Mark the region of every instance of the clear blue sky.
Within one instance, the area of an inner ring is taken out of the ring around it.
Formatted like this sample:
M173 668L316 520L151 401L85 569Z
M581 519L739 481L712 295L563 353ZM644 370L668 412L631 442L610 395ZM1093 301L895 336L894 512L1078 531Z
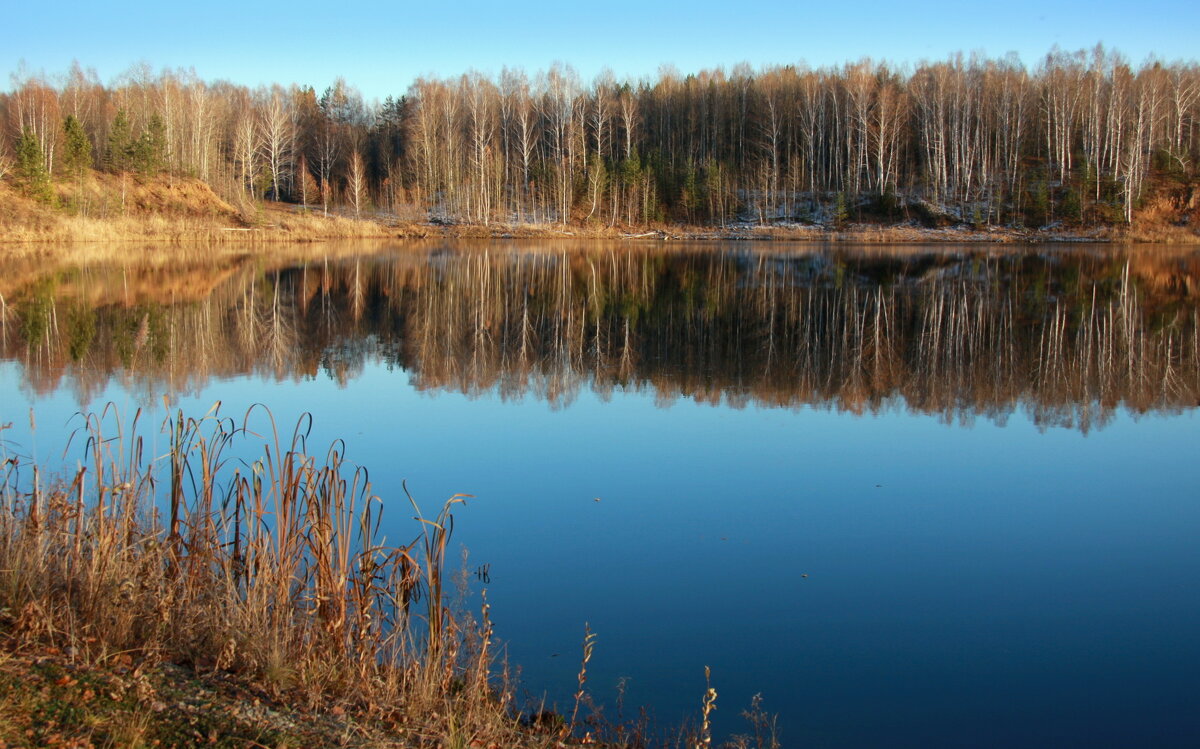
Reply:
M957 2L862 2L847 8L836 3L772 0L734 11L734 3L698 0L688 3L617 0L596 3L467 1L448 4L376 1L267 4L213 0L203 3L11 3L5 12L6 37L0 52L4 90L21 60L33 71L63 74L74 59L95 70L106 84L137 61L160 68L193 68L204 80L224 79L251 85L270 82L307 84L321 89L341 74L369 99L402 94L418 74L448 76L474 69L497 74L504 65L523 67L532 72L558 60L573 65L587 81L607 65L620 77L653 75L664 62L686 73L718 66L806 62L815 67L869 57L897 62L939 59L955 51L981 51L996 58L1014 50L1030 68L1055 44L1070 51L1103 42L1137 63L1153 54L1165 60L1197 59L1200 3L1193 0L1145 0L1139 3L1018 1L974 6Z

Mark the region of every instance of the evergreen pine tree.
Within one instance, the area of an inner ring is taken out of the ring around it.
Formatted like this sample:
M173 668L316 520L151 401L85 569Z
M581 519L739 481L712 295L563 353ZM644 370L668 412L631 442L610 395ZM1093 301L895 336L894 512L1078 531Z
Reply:
M160 116L156 114L151 117L147 126L134 146L134 166L140 171L147 174L156 174L165 167L165 126Z
M117 111L110 129L105 157L105 165L111 172L122 172L130 170L133 147L131 127L125 112L121 109Z
M717 221L721 226L725 225L727 219L724 189L724 171L720 162L710 158L706 163L704 171L704 192L707 197L708 205L708 220Z
M849 213L845 193L839 191L836 195L833 210L833 220L835 227L840 228L844 225L849 218Z
M26 195L42 202L52 204L55 198L52 188L49 174L45 166L44 154L39 141L32 131L24 128L18 143L16 174L19 184Z
M80 122L74 115L68 115L64 121L65 148L62 163L68 174L79 179L92 164L92 150L91 143Z

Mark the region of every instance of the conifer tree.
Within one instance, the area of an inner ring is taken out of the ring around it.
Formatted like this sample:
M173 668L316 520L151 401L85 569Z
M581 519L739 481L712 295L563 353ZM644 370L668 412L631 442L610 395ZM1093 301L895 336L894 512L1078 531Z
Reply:
M117 112L110 128L105 157L106 168L114 172L124 172L130 170L133 148L133 143L131 127L125 112L122 108Z
M26 195L39 201L50 204L55 201L49 174L45 166L44 155L39 140L31 130L23 129L18 145L16 172L19 185Z
M147 126L133 147L133 165L140 171L146 174L156 174L165 167L165 149L166 143L165 126L161 118L157 113L151 116Z
M836 192L832 216L835 227L840 228L849 220L849 210L847 204L845 193L841 191Z
M68 115L64 121L65 150L62 163L64 168L69 175L77 178L82 177L86 169L90 168L92 164L92 150L91 143L80 122L74 115Z

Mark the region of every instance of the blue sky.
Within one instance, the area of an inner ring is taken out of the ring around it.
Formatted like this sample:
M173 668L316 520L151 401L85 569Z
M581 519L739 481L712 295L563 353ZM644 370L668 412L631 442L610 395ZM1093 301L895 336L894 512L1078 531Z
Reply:
M9 32L0 53L3 89L22 60L29 70L61 75L75 59L108 82L139 61L157 68L193 68L204 80L224 79L251 85L270 82L309 84L321 89L341 74L370 99L402 94L417 75L451 76L473 69L497 74L505 64L537 71L556 61L570 63L588 80L607 65L620 77L654 75L661 64L672 64L684 73L746 61L753 65L806 62L815 67L868 57L898 62L943 58L953 51L981 51L996 58L1015 50L1031 68L1055 43L1068 51L1103 43L1138 63L1153 53L1164 60L1197 59L1200 2L1151 0L1138 3L1020 1L1000 4L861 2L851 7L827 2L759 2L735 11L733 3L698 0L688 3L630 2L459 2L444 6L434 3L389 2L253 4L213 0L205 3L12 3L4 14Z

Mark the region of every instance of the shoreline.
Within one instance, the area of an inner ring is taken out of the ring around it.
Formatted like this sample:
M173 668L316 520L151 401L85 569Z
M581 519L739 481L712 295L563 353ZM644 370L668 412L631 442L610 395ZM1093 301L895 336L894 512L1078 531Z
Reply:
M402 222L295 213L261 227L217 226L208 221L157 215L111 219L69 218L60 226L26 227L14 232L11 227L0 227L0 256L13 254L4 250L19 248L34 250L57 243L84 244L107 243L222 244L274 244L323 242L339 240L452 239L552 239L701 242L716 241L781 241L835 243L952 243L997 244L1095 243L1112 244L1160 243L1176 245L1200 245L1200 233L1184 226L1147 229L1104 226L1073 228L1060 227L1035 229L996 226L975 228L970 226L928 227L912 221L897 223L848 223L840 227L805 224L736 224L728 226L651 225L634 227L604 227L569 225Z
M874 243L975 243L1122 242L1126 239L1107 228L1080 230L1024 230L1000 227L978 229L970 227L929 228L905 222L896 224L851 223L837 228L812 224L739 224L723 227L664 225L625 229L566 226L562 228L540 225L497 225L459 224L441 228L443 237L484 239L543 238L603 239L661 241L774 241ZM1200 244L1200 235L1196 235L1187 242Z
M327 212L316 206L264 201L231 204L198 179L167 176L117 175L94 172L77 184L55 183L55 199L48 204L31 199L0 181L0 257L47 254L42 250L53 244L156 243L175 245L260 245L348 240L449 239L556 239L642 241L781 241L835 243L947 243L998 244L1084 243L1200 245L1200 223L1190 219L1184 223L1151 213L1128 226L1111 224L1075 225L1056 222L1037 229L1013 225L980 225L945 215L923 220L908 214L888 219L868 215L845 221L756 223L748 220L719 225L654 222L610 225L599 222L538 223L532 222L498 223L431 219L414 205L406 212L367 212L357 215L342 208Z

